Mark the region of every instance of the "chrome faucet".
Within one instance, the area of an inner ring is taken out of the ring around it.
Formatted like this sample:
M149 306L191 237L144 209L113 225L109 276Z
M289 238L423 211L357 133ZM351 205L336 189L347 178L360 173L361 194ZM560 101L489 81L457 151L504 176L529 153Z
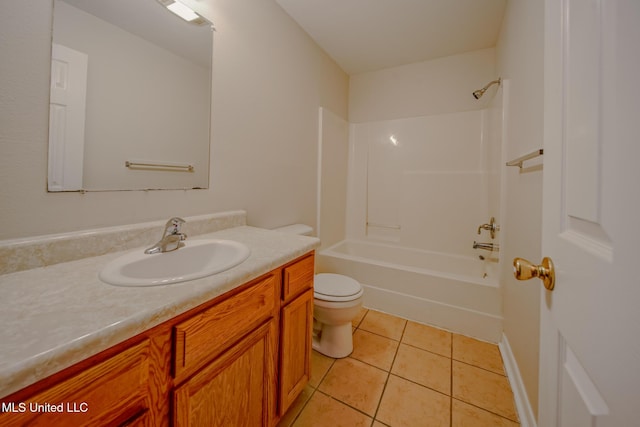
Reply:
M481 249L485 250L498 252L499 250L499 246L498 244L488 243L479 243L475 241L474 241L473 245L473 249Z
M181 247L185 245L181 242L186 239L188 236L180 231L182 225L186 222L184 219L177 217L173 217L166 223L162 239L154 245L145 250L145 254L153 254L167 252L179 249Z

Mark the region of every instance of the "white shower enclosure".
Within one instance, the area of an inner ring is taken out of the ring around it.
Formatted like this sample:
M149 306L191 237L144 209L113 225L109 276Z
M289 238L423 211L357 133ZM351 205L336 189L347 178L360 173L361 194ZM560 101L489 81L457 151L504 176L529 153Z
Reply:
M478 252L472 248L474 240L492 241L488 234L476 235L477 226L488 222L491 216L499 216L490 206L490 166L491 146L489 142L489 113L486 109L437 115L352 124L350 130L351 157L347 223L347 237L355 239L370 239L394 242L401 246L456 255L477 256Z
M494 342L499 340L501 328L500 295L498 281L500 253L474 249L474 241L500 246L500 231L493 240L486 229L478 235L478 227L494 217L500 224L501 170L503 166L502 139L503 131L502 102L503 90L499 88L489 108L466 111L349 124L347 133L336 139L336 117L326 113L322 122L320 157L322 161L319 177L319 237L324 241L318 257L318 271L350 275L363 284L365 306ZM337 170L346 171L347 188L343 206L325 196L339 187L335 179L326 179L326 171L333 170L328 152L340 145L348 150L348 165L336 164ZM336 226L344 229L341 238L328 231ZM343 215L342 222L332 207ZM463 264L469 268L455 268Z

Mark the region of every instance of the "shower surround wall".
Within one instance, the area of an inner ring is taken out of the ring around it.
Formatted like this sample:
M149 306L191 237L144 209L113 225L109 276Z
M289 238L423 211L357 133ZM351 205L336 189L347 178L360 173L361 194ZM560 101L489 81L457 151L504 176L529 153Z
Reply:
M486 131L488 114L482 110L355 124L351 126L353 189L349 201L359 206L351 210L349 237L359 239L366 238L394 242L401 246L455 255L474 256L478 252L472 248L473 240L489 237L475 234L478 225L488 222L490 216L489 207Z
M481 241L489 236L475 234L478 225L488 222L491 215L499 217L499 192L489 172L495 169L496 154L500 157L500 149L496 150L496 112L490 109L497 86L492 87L480 100L473 99L472 92L495 79L495 49L484 49L463 54L352 76L350 82L350 169L347 215L347 238L377 237L417 248L470 256L478 253L472 249L473 239Z

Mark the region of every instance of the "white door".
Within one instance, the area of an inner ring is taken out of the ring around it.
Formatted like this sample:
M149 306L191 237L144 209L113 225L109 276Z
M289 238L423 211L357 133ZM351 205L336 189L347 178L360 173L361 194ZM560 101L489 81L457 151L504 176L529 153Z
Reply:
M50 93L49 148L48 181L48 191L79 190L83 189L83 168L84 150L88 55L53 42L52 51Z
M640 0L545 0L545 107L543 209L543 256L552 258L556 269L556 283L553 292L542 288L540 366L539 427L570 426L624 427L640 425L640 87Z

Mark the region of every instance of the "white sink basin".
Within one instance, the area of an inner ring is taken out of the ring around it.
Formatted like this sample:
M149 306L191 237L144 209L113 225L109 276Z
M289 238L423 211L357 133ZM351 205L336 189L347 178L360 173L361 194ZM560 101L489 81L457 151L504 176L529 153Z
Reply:
M250 254L250 249L244 244L230 240L208 239L198 240L185 240L185 247L169 252L154 254L145 254L143 249L128 253L110 262L98 275L101 280L111 285L136 287L165 285L197 279L225 271L243 262Z

